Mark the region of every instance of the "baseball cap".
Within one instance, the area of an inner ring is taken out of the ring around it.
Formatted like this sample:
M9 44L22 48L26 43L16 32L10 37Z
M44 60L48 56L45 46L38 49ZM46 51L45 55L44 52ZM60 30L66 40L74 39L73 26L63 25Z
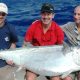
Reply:
M4 12L4 13L8 14L8 8L6 4L4 3L0 3L0 12Z
M54 7L49 3L44 3L41 8L41 13L48 12L49 13L53 13L54 11Z

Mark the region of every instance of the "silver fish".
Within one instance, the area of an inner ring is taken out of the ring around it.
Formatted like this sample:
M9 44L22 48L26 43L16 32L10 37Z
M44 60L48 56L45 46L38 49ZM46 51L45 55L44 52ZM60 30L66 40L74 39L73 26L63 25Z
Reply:
M12 50L8 50L0 51L0 58L4 60L12 60L17 66L24 67L29 70L37 74L45 76L54 76L61 75L62 77L63 78L70 74L72 72L74 72L80 70L80 49L77 47L70 47L65 49L63 45L57 45L53 46L45 46L35 47L29 48L31 47L20 48Z

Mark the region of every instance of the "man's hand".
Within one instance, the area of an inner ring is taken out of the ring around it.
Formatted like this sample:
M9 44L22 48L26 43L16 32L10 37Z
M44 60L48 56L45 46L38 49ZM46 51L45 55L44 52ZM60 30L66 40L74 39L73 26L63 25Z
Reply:
M32 42L25 42L24 40L23 47L27 46L28 47L32 47L34 46L30 43Z
M13 65L14 64L12 60L7 60L6 63L10 65Z

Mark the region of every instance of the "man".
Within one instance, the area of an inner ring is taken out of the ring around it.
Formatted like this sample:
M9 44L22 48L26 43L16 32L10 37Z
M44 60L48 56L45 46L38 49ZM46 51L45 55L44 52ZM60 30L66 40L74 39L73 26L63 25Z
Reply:
M5 50L5 49L14 48L16 47L16 43L18 40L17 36L16 36L16 32L14 26L11 25L11 24L8 23L6 19L6 17L8 13L8 8L7 5L3 3L0 3L0 50ZM10 66L9 65L7 65L7 63L9 64L13 64L12 61L7 61L0 59L0 78L1 80L6 80L7 76L10 74ZM7 62L7 63L6 63Z
M53 17L54 19L54 9L52 5L48 3L44 3L42 6L41 11L41 19L39 20L37 20L34 22L32 24L28 29L25 36L24 41L24 45L37 46L45 46L54 45L58 45L62 44L62 43L64 39L64 35L62 30L58 25L56 22L52 21ZM36 80L36 78L38 75L28 70L26 72L26 80ZM51 80L53 80L54 78L54 77L51 77ZM55 79L56 80L56 79L59 80L56 78L58 78L60 77L55 78Z
M78 6L74 9L74 22L69 22L61 27L63 28L63 29L66 36L65 40L68 44L69 42L69 45L73 46L77 46L80 45L80 5ZM78 74L78 80L80 80L80 76Z

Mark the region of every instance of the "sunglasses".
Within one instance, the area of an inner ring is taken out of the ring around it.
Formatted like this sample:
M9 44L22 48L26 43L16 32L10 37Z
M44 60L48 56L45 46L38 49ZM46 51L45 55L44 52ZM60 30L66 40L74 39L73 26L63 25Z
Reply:
M1 12L0 11L0 16L5 16L6 14L7 13Z

